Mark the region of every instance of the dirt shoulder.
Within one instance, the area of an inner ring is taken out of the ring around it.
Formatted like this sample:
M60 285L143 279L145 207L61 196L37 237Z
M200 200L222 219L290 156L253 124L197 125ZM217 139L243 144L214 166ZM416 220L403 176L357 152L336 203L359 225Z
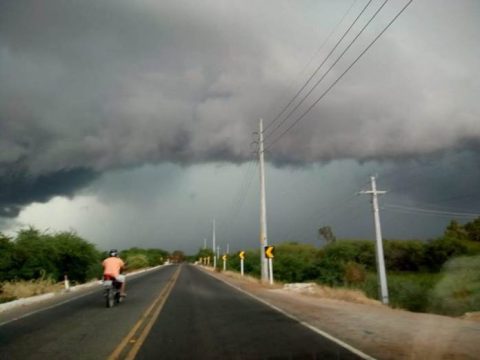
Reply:
M371 356L380 359L478 359L480 355L480 322L470 320L430 314L416 313L391 308L375 302L365 303L331 299L316 295L302 293L284 289L280 286L264 286L250 279L243 279L232 273L211 273L215 276L254 295L283 310L301 320L349 344Z

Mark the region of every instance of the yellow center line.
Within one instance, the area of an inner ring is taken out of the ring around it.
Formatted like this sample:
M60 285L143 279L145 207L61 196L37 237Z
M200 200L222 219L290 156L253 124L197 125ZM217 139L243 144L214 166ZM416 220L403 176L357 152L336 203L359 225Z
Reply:
M145 311L130 331L108 358L108 360L115 360L120 359L133 360L140 349L159 315L178 278L182 267L180 265L173 275L169 280L167 284L161 291L150 307Z

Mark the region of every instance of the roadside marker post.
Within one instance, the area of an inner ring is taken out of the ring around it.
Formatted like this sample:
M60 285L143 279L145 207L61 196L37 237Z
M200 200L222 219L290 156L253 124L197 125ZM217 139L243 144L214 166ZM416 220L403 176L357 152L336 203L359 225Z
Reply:
M240 251L239 255L240 259L241 275L242 276L244 276L244 265L245 251Z
M223 261L223 271L226 271L227 255L225 253L222 257Z
M273 285L274 281L273 280L273 262L275 246L265 246L264 248L264 252L265 256L268 260L269 280L270 285Z
M67 274L65 274L64 277L64 285L65 291L70 291L70 287L69 280Z

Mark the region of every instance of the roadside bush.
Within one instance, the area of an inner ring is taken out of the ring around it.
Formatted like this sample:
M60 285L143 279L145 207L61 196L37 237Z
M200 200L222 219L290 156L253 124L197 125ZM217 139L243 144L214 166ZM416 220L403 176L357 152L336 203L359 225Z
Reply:
M440 278L440 274L424 273L387 273L390 305L394 307L402 308L410 311L421 312L426 312L429 307L431 291ZM378 277L376 273L368 273L365 281L360 287L368 296L375 299L379 299L379 290Z
M88 274L91 273L93 267L98 266L100 259L100 254L93 244L88 242L72 232L61 232L53 234L43 233L33 228L29 228L20 231L13 241L4 237L0 237L0 249L5 250L5 256L2 251L2 259L0 263L0 279L4 281L19 280L29 280L47 277L57 281L61 281L66 273L71 281L83 282L88 279Z
M146 255L144 254L131 254L133 255L129 255L125 258L125 262L128 270L134 270L148 267L149 265L148 259Z
M349 285L357 285L363 283L366 279L366 272L364 266L360 264L353 262L349 262L345 265L344 270L344 278L345 282Z
M449 315L460 315L466 312L480 310L480 256L475 256L471 257L461 257L453 259L445 264L442 273L443 277L434 288L432 292L431 301L429 309L434 312Z
M14 252L15 248L11 238L4 235L0 233L0 282L12 279L13 275L12 272L14 268Z
M429 241L425 246L425 254L424 259L426 267L431 271L439 271L442 267L445 262L451 258L460 256L468 254L469 249L468 245L463 241L457 239L445 237Z
M391 271L418 271L425 266L424 255L425 243L413 240L390 240L388 241L384 241L384 251L386 268Z
M316 282L330 286L343 286L345 281L344 280L344 264L336 260L329 257L323 257L317 261L315 265L315 270L317 274Z
M166 251L161 249L144 249L136 247L134 247L121 251L119 255L123 260L127 262L128 268L131 269L131 266L129 258L131 258L136 255L142 255L145 260L146 258L146 265L142 267L147 267L151 266L151 267L163 264L168 258L170 254ZM135 268L138 269L138 267Z
M319 250L312 245L308 244L300 244L292 242L276 245L274 264L274 276L279 280L286 282L301 282L314 279L318 276L318 272L316 271L315 264L320 254Z

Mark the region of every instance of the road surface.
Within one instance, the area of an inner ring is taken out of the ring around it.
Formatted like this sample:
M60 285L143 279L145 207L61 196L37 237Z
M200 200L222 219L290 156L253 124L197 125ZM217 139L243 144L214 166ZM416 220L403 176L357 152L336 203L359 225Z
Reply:
M128 297L125 302L111 309L105 308L100 288L68 302L0 326L0 359L159 359L357 359L356 355L295 321L218 280L202 270L190 265L164 267L137 277L128 281Z

